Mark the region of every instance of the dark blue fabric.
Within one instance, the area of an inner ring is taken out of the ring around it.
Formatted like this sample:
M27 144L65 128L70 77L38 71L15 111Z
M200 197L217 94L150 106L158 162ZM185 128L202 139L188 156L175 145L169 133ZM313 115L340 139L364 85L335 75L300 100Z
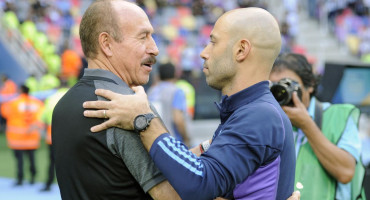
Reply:
M287 199L293 191L294 183L295 159L294 144L291 125L290 121L272 95L269 89L267 80L256 84L237 93L231 96L224 96L218 105L220 112L221 123L214 134L213 141L208 151L203 154L198 158L187 150L185 146L168 135L164 134L155 140L151 148L150 153L155 163L183 199L212 199L219 196L231 198L234 190L237 185L247 180L256 170L269 164L275 160L280 156L281 162L278 166L270 170L275 170L279 175L277 190L276 199ZM254 199L253 195L249 195L250 199ZM271 194L266 194L266 197L271 196Z

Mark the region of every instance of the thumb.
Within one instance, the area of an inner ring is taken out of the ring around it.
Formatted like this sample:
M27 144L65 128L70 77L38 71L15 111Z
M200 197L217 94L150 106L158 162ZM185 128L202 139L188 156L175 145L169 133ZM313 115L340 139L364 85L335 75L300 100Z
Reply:
M140 97L144 99L147 99L147 94L145 92L144 88L141 86L134 86L136 87L132 87L132 88L135 93L135 95Z
M144 92L144 88L141 86L134 86L131 88L136 94L140 93L143 93Z

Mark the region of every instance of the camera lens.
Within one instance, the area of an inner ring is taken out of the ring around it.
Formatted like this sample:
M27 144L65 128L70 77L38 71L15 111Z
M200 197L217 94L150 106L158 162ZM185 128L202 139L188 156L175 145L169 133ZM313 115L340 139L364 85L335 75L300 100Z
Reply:
M290 100L289 94L285 88L286 87L284 87L280 85L275 85L271 87L271 91L273 95L280 105L284 105L288 100Z
M293 106L294 106L294 104L292 100L293 92L296 91L299 98L300 100L302 97L302 92L298 83L298 82L295 81L288 78L283 78L285 79L282 79L278 82L273 84L270 89L271 92L277 101L280 105Z

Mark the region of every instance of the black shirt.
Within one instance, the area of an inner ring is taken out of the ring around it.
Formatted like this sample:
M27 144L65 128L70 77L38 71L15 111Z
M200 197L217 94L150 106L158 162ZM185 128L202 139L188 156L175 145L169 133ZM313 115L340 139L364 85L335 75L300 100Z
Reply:
M97 97L94 92L98 88L108 89L123 94L132 94L133 92L122 80L109 71L97 69L86 69L84 75L77 84L68 91L58 103L54 110L52 120L52 140L56 162L56 174L62 198L67 200L74 199L82 200L101 199L107 199L111 200L118 199L151 199L149 195L145 193L153 187L165 179L156 167L147 152L144 148L137 133L116 128L112 128L96 133L90 132L90 128L95 125L102 123L104 119L90 118L83 117L84 108L82 106L83 102L95 100L103 100L102 97Z

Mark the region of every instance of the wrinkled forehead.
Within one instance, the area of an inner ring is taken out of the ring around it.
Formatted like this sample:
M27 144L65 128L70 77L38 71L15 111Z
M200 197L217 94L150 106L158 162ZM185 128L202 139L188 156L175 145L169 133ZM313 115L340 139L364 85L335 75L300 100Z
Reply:
M116 12L117 20L119 21L121 28L124 28L124 30L129 31L134 31L138 29L146 29L150 32L153 32L153 28L145 12L141 8L134 4L127 2L121 1L117 1L119 2L114 2L118 5L113 5L114 7L114 11Z

